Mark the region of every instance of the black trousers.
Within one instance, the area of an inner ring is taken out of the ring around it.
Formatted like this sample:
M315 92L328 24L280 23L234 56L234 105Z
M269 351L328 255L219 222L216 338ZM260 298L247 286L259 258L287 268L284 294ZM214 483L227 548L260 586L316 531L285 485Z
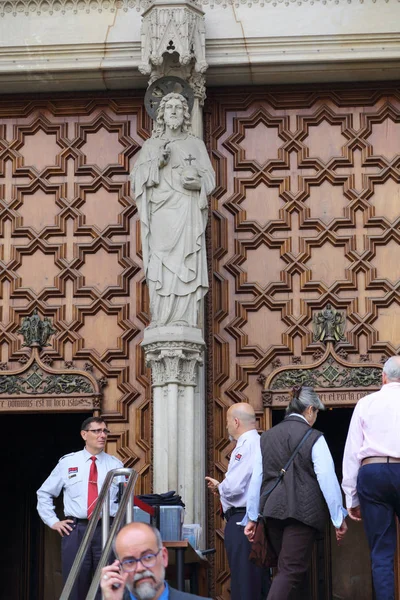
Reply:
M231 600L261 600L263 596L263 586L268 585L265 581L266 575L269 581L268 575L261 568L257 567L249 561L249 557L251 545L244 533L244 527L235 524L243 519L245 512L240 512L232 515L227 522L225 527L224 538L225 545L231 576Z
M75 585L70 596L70 600L85 600L93 578L94 573L101 557L102 549L101 521L99 521L92 540L85 557ZM62 563L62 573L64 585L68 576L87 527L87 523L78 521L72 525L73 529L69 536L64 536L62 539L61 553ZM95 600L101 600L101 594L99 590L96 595Z
M294 519L278 520L279 519L266 518L266 525L270 542L278 557L278 574L273 578L271 587L268 596L268 600L290 600L301 599L301 587L310 563L313 546L317 534L317 530Z
M396 515L400 519L400 464L394 463L379 463L377 464L368 464L361 467L358 474L357 487L364 527L370 548L373 579L376 600L394 600L395 592L394 561L397 543Z

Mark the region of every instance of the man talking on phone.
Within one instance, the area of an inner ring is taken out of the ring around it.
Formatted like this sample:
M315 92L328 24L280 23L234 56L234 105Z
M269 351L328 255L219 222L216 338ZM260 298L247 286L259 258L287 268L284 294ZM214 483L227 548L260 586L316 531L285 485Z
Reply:
M158 530L145 523L135 522L127 525L120 530L115 539L114 550L117 557L113 564L103 568L100 585L104 600L183 600L187 599L196 600L206 600L185 592L178 591L170 587L165 580L165 573L168 562L168 550L163 546L161 536Z

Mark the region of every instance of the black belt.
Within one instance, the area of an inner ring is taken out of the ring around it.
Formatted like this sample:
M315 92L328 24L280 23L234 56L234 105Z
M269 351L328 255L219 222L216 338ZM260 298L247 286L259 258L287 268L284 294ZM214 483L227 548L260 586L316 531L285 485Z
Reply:
M87 524L91 521L88 519L82 519L71 516L66 516L65 519L68 520L73 520L75 524L80 524L89 525ZM109 519L110 524L113 521L114 517L110 516ZM97 524L98 525L100 524L102 519L100 518Z
M370 457L364 458L361 462L362 466L368 464L375 464L390 463L397 464L395 463L400 463L400 458L395 457L381 456L372 456L374 457Z
M245 513L246 511L246 507L232 507L225 511L224 513L224 517L227 522L231 517L232 516L237 513Z

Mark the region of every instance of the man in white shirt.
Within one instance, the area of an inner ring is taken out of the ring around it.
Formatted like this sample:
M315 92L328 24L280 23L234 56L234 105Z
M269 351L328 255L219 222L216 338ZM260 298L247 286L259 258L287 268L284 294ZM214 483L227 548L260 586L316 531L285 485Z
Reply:
M85 442L85 449L63 456L55 468L37 492L38 501L37 510L44 523L59 533L62 538L61 552L62 556L62 576L65 583L85 532L90 517L94 509L99 492L109 471L123 467L122 462L115 457L105 453L104 450L109 432L102 417L90 417L81 424L81 436ZM101 538L100 520L85 557L76 583L69 600L84 600L90 587L93 575L101 556L102 549ZM110 489L110 515L114 516L117 509L118 484L115 480ZM56 514L53 500L63 491L64 511L65 518L60 520ZM100 600L100 592L95 598Z
M396 514L400 519L400 357L396 356L387 360L383 368L382 381L383 385L380 391L366 396L358 401L351 420L344 453L342 487L345 493L349 516L356 521L363 519L364 525L370 548L372 569L376 600L394 600L395 587L394 574L394 557L396 550Z
M254 409L247 403L237 403L229 408L227 412L227 430L231 441L236 440L236 445L231 455L225 479L221 483L210 477L206 477L208 488L215 494L219 495L226 523L224 534L224 541L231 573L231 600L259 600L262 594L263 574L262 569L252 564L249 560L251 545L244 534L244 529L240 524L246 512L247 494L252 474L255 456L259 453L260 445L260 437L256 429L256 421Z

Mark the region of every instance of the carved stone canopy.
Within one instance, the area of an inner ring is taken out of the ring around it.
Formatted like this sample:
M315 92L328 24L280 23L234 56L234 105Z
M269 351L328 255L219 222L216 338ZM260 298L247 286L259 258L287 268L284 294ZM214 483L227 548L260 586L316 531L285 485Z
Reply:
M205 56L205 18L200 3L195 0L153 0L142 14L141 42L142 54L139 70L142 74L149 76L149 85L157 79L166 75L171 75L171 69L175 69L175 74L179 75L189 82L195 94L203 102L205 97L204 82L204 74L208 67ZM176 70L177 66L180 70L179 74Z
M367 363L351 363L346 361L334 351L333 342L328 342L327 349L321 358L310 365L291 365L279 368L272 372L265 382L265 388L262 392L263 407L285 407L290 401L290 393L293 386L303 385L312 387L316 390L324 404L330 406L354 406L361 397L378 390L381 386L382 370L382 364Z
M34 413L41 412L89 412L94 410L99 411L101 407L101 394L99 382L89 373L85 371L66 369L52 369L40 358L38 347L33 347L31 356L21 369L9 371L1 370L0 381L0 413L30 412Z
M193 60L196 72L205 72L208 66L205 59L205 27L204 14L199 3L188 0L154 0L142 14L143 19L141 36L142 40L142 64L138 67L142 73L147 75L151 73L152 66L159 66L163 62L165 54L178 53L181 65L187 65Z

